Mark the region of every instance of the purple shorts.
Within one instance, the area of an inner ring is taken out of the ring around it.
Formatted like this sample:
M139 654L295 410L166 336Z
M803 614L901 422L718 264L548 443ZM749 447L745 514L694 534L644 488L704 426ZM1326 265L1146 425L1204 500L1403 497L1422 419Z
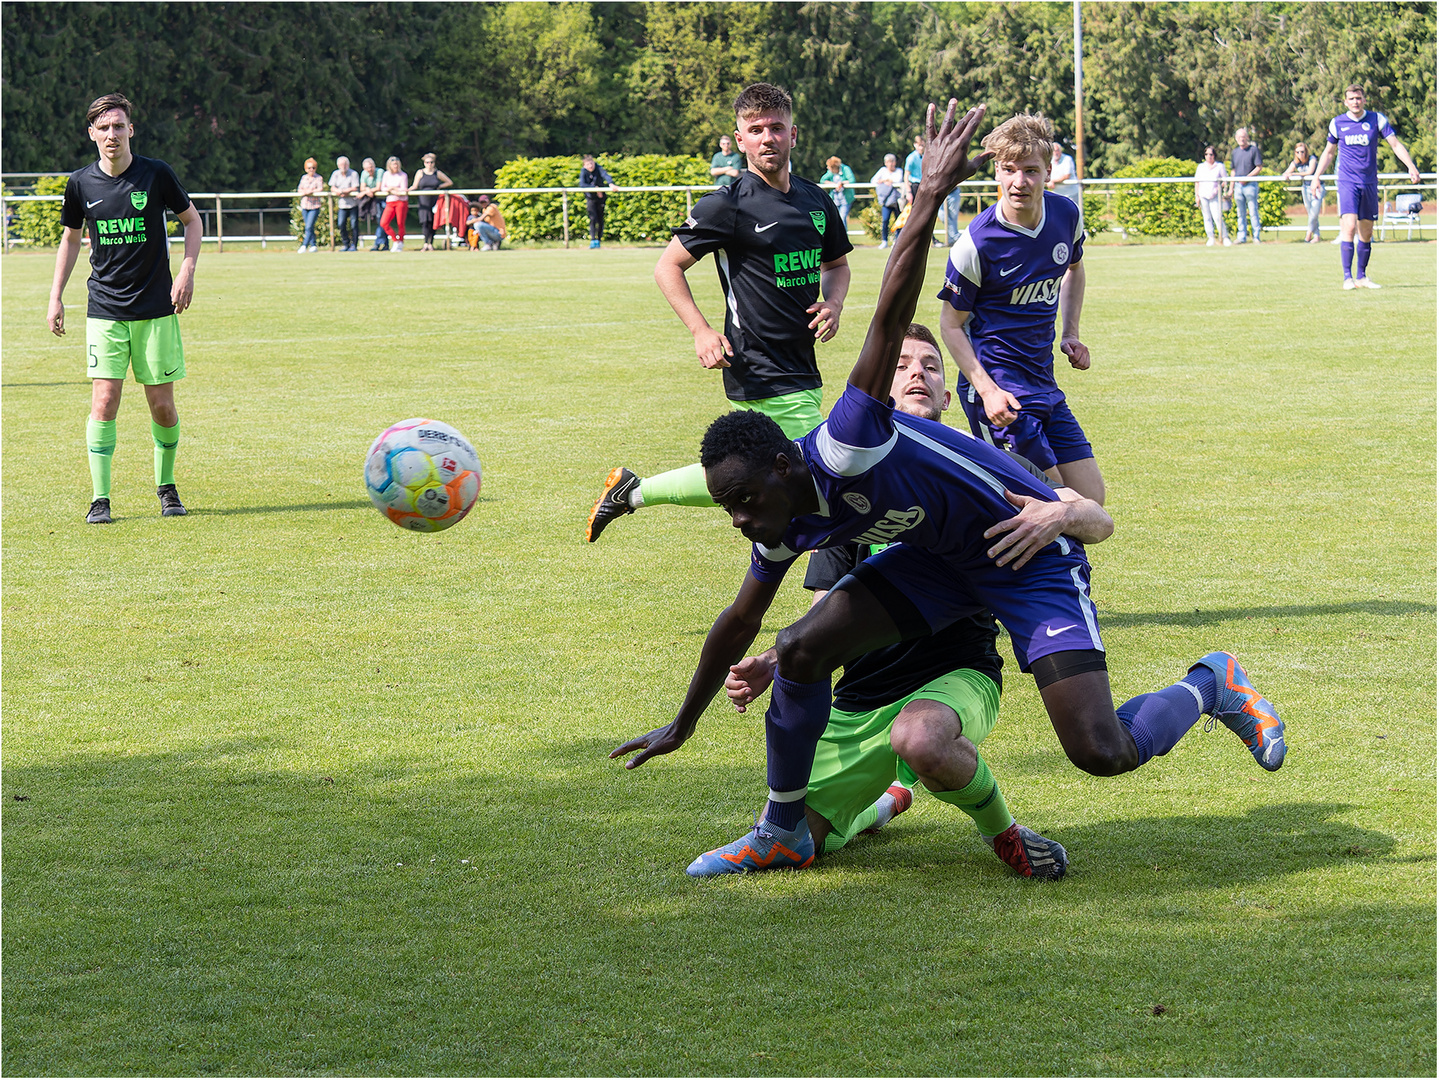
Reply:
M1377 187L1365 185L1356 185L1340 183L1337 188L1340 215L1353 214L1360 220L1374 221L1378 219L1379 200Z
M1021 395L1012 390L1023 406L1012 424L998 428L991 425L985 413L983 399L971 385L960 384L959 398L973 434L978 438L1021 455L1044 471L1061 464L1093 458L1095 453L1069 407L1062 391L1057 388L1032 394Z
M994 565L991 560L961 564L899 542L871 556L864 564L869 573L856 575L862 581L875 572L902 597L897 606L903 607L906 600L934 633L981 607L993 613L1010 634L1013 650L1021 670L1028 672L1032 663L1045 655L1072 650L1103 650L1096 610L1089 596L1089 565L1081 545L1063 536L1033 557L1020 571ZM914 624L907 611L891 613L902 630ZM876 594L887 608L895 603L882 590Z

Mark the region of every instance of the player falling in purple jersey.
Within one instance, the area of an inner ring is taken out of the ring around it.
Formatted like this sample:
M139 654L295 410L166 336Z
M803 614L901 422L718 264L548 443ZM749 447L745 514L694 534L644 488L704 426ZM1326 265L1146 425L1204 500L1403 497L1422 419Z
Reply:
M1329 124L1326 146L1311 183L1311 191L1317 198L1322 191L1321 179L1337 151L1336 184L1341 220L1339 238L1344 289L1381 288L1367 276L1374 222L1378 217L1378 146L1381 138L1387 141L1395 154L1407 166L1410 184L1420 183L1420 174L1412 159L1384 115L1367 109L1365 90L1356 84L1345 88L1346 112L1335 117ZM1358 234L1358 277L1352 277L1356 226Z
M1020 113L994 129L982 142L994 158L1000 201L978 214L952 247L941 292L941 335L961 373L957 394L975 436L1020 454L1041 468L1054 480L1101 504L1106 490L1090 444L1070 409L1053 373L1056 310L1063 320L1060 348L1076 370L1090 367L1090 350L1079 340L1078 329L1084 295L1083 232L1079 210L1072 200L1044 190L1052 162L1053 130L1044 116Z
M1028 535L1023 568L996 566L990 529L1002 521L1033 524L1058 500L1052 489L1030 476L1008 454L938 423L897 413L887 399L903 341L923 285L928 237L944 197L989 155L968 158L969 142L985 111L977 106L956 123L953 99L938 131L932 104L926 117L931 153L910 216L886 268L873 320L847 386L824 424L795 443L762 414L736 411L715 421L705 435L700 454L710 492L753 546L751 565L734 602L716 618L678 714L671 723L620 745L610 757L633 753L628 769L679 748L692 734L699 717L752 642L788 568L803 550L857 542L894 544L868 559L776 639L778 662L766 721L768 803L755 829L731 844L699 856L699 875L809 866L815 849L805 818L805 798L816 745L831 713L830 674L847 659L886 645L940 630L979 607L988 607L1009 631L1021 670L1033 673L1054 728L1071 762L1092 775L1122 774L1171 749L1204 711L1218 718L1244 740L1261 767L1275 771L1284 758L1283 724L1231 655L1217 651L1200 658L1178 684L1130 699L1115 712L1082 544L1044 529ZM1029 497L1017 518L1013 494Z

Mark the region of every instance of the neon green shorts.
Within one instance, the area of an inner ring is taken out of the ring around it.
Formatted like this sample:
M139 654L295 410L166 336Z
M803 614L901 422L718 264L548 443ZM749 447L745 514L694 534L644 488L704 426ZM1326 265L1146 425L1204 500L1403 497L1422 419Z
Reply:
M806 801L808 807L828 820L838 835L849 838L860 815L870 807L898 777L911 787L916 781L915 775L890 747L890 731L896 718L907 703L918 698L947 704L959 717L964 737L977 745L985 739L998 719L1000 689L991 678L974 670L960 669L936 678L916 692L892 704L867 712L850 712L834 709L817 749Z
M148 320L120 321L92 318L85 320L89 378L125 379L132 364L136 381L144 385L156 385L175 381L185 376L183 349L177 316L173 314L163 318Z
M823 420L820 410L822 399L822 389L815 388L758 400L730 401L732 408L760 412L776 421L789 439L798 440L816 428Z

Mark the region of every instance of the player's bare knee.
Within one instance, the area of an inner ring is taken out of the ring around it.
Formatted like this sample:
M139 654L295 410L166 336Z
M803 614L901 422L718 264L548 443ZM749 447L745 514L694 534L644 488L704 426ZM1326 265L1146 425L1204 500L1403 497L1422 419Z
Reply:
M792 682L811 683L827 678L840 663L824 656L825 650L816 646L814 635L796 627L787 627L779 632L776 638L777 669L779 675Z
M891 730L890 743L893 751L919 775L930 777L949 770L962 744L961 725L953 710L937 702L919 699L906 706L896 718Z
M1131 771L1138 766L1138 754L1131 739L1124 745L1116 740L1087 740L1079 745L1065 745L1066 755L1076 767L1091 775L1104 777L1118 775Z

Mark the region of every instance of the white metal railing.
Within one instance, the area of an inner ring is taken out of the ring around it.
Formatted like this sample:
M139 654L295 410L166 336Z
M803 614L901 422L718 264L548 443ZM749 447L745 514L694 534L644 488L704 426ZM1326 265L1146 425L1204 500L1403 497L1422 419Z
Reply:
M263 216L266 212L285 214L288 227L292 200L300 196L297 191L271 191L267 192L209 192L192 194L190 199L205 220L213 214L215 228L212 234L202 234L202 242L214 243L222 253L225 243L294 242L294 236L288 229L280 235L265 235ZM558 194L561 198L562 239L565 247L570 245L569 197L584 197L592 190L602 190L609 194L683 192L688 216L696 193L704 194L715 190L716 184L697 185L658 185L592 189L565 187L498 188L490 187L434 189L434 195L473 195ZM1077 181L1083 190L1110 196L1118 186L1153 184L1195 184L1194 176L1178 177L1088 178ZM6 195L0 196L0 251L26 241L10 237L6 203L61 202L63 195ZM1421 173L1421 185L1409 184L1407 173L1380 173L1379 180L1400 182L1380 184L1381 193L1418 186L1433 188L1439 173ZM224 214L233 215L258 214L259 233L224 233ZM976 206L982 208L984 197L996 191L993 179L969 179L956 188L976 197ZM1299 191L1303 185L1276 175L1239 178L1225 177L1221 183L1285 182L1289 191ZM335 213L337 196L327 192L314 195L328 204L331 250L335 249ZM225 207L226 201L285 200L284 204L257 208ZM844 185L872 200L876 184L858 181ZM1334 173L1319 177L1326 185L1326 197L1333 195ZM1270 231L1299 231L1304 225L1270 227ZM820 186L833 191L838 185L831 181ZM942 219L936 222L937 233L945 226ZM62 174L5 174L45 176Z

